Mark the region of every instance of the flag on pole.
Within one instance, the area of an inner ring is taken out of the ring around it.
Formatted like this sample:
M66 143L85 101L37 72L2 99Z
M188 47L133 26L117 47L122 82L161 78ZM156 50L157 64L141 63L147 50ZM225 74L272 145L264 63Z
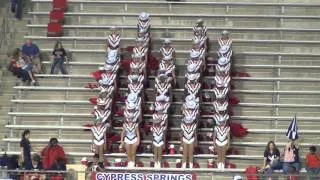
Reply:
M297 124L296 115L295 115L292 120L288 128L286 135L289 139L294 140L298 139L298 129Z

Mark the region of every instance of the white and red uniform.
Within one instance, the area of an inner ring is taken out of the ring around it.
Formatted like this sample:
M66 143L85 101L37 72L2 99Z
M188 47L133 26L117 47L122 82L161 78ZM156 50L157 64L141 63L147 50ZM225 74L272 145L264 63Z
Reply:
M214 121L218 124L222 123L220 122L224 122L228 120L229 120L229 116L230 115L226 114L223 115L219 113L215 113L213 116Z
M146 63L143 61L134 61L130 63L130 68L133 69L138 69L140 74L142 74L143 70L146 68Z
M229 103L228 105L228 101L225 100L221 101L215 100L213 103L213 105L215 109L216 112L227 111L228 107Z
M216 133L215 139L214 141L216 145L220 147L224 146L228 144L228 136L230 132L230 127L228 126L215 126L214 129L215 135Z
M106 110L102 109L104 110L99 109L95 109L93 113L95 116L96 120L100 121L102 123L108 123L109 118L111 114L111 111L110 110Z
M208 35L207 34L207 27L205 26L195 26L193 27L194 35L196 35L196 32L200 29L201 29L203 37L204 36Z
M124 121L123 125L124 131L124 142L127 144L133 144L137 142L138 141L138 137L136 131L136 130L138 127L138 123Z
M137 46L133 48L133 53L140 57L142 57L142 60L145 61L145 58L144 58L148 52L148 48L146 47L139 47Z
M224 54L230 51L231 50L232 40L231 38L224 39L221 37L218 38L219 49L219 53Z
M213 90L216 98L221 99L222 99L226 98L229 91L229 88L228 87L224 88L221 88L215 87Z
M175 48L171 47L167 48L165 47L161 47L160 50L160 52L162 56L162 58L166 57L168 59L172 59L174 55L175 51Z
M105 142L105 134L107 129L107 125L105 124L96 124L90 128L91 131L93 135L93 144L99 146L103 145Z
M137 81L139 83L143 84L144 80L144 76L140 74L141 75L135 75L132 74L128 75L128 77L129 83L133 83L133 81ZM137 78L136 79L136 80L133 79Z
M118 49L120 47L120 43L121 37L120 39L120 34L112 34L108 35L107 44L108 42L108 48L111 49Z
M171 88L171 84L169 83L164 82L164 83L159 82L159 81L156 77L155 84L155 88L158 96L159 95L164 95L169 96L169 95Z
M188 94L191 94L197 97L201 88L201 83L189 83L191 82L185 84L185 89L186 89Z
M167 126L168 119L168 115L165 113L154 113L153 115L153 119L160 119L161 121L161 126Z
M155 110L158 112L167 113L170 106L170 103L168 102L162 102L156 101L155 104Z
M143 89L143 84L138 82L134 82L136 83L132 83L128 84L128 88L130 93L133 93L140 94L142 89Z
M162 147L160 146L164 145L165 135L166 127L164 126L153 126L152 125L151 130L153 137L153 145L157 147Z
M196 131L196 126L197 128L196 122L191 123L189 124L183 122L181 123L181 127L183 134L182 141L187 144L191 144L195 141Z
M231 79L229 75L225 76L220 76L218 75L214 77L215 83L216 83L216 87L220 88L224 87L222 88L226 88L230 86L230 83Z

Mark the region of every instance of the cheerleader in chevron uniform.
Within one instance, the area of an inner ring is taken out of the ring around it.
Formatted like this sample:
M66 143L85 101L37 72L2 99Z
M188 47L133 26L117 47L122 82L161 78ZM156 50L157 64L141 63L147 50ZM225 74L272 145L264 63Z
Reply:
M205 54L208 50L208 39L206 35L204 35L201 27L194 27L195 32L194 33L193 40L195 41L199 41L199 46L205 50Z
M104 162L105 158L104 159L104 154L106 138L107 129L109 128L111 123L110 124L111 111L105 107L107 102L103 101L99 101L99 99L98 98L97 104L98 108L95 109L94 113L93 113L95 118L94 125L90 128L92 133L93 138L93 143L92 150L97 154L99 154L99 162Z
M191 94L197 97L199 97L200 94L199 93L201 89L201 83L199 83L200 73L186 73L186 77L187 81L185 85L185 95L189 95Z
M117 32L117 28L114 26L110 28L110 33L107 38L106 43L106 51L107 53L111 51L109 50L117 50L119 52L120 47L120 43L121 37L119 33Z
M171 46L171 42L172 43L170 39L165 39L163 45L160 49L160 52L162 61L165 60L163 61L169 60L174 61L176 57L175 48Z
M205 36L207 36L207 27L203 25L203 19L198 19L196 22L196 24L193 28L194 35L198 29L201 29L202 30L202 34Z
M219 53L224 54L231 50L232 40L228 31L224 30L221 34L219 38L218 36L218 43L220 48L219 49Z
M171 99L171 83L169 81L169 77L167 75L163 74L159 74L155 79L155 86L156 92L156 96L161 95L165 95L169 97L170 97L170 101Z
M176 84L175 66L175 65L173 61L173 58L170 59L169 57L164 57L159 65L159 74L164 74L169 77L169 80L172 86L175 86Z
M196 142L196 137L197 117L199 113L196 113L194 110L197 106L195 101L187 101L186 104L187 108L183 114L184 114L184 119L183 117L181 125L182 133L182 141L183 153L182 164L182 168L186 168L188 162L189 164L189 168L193 168L193 155Z
M214 132L213 139L214 149L216 149L217 154L218 158L217 163L218 161L218 169L219 169L223 170L225 166L225 156L227 151L229 147L230 141L230 128L227 124L226 121L229 119L226 119L223 117L219 119L218 125L214 127Z
M205 50L197 47L199 47L198 42L199 41L196 41L194 46L193 47L190 52L190 59L186 62L189 64L197 64L197 66L200 66L200 74L205 71L206 66L205 61L205 54L203 50Z
M138 124L139 126L139 122L138 120L141 116L141 101L140 97L137 96L137 94L131 93L128 96L126 103L126 111L128 111L124 113L124 117L123 128L121 135L121 143L120 147L124 147L125 146L128 158L128 167L130 168L135 166L136 151L138 146L140 143L140 134Z
M150 14L143 12L139 15L138 19L137 30L137 32L140 32L142 30L147 31L145 32L149 34L150 32L150 27L151 27L150 23L151 19Z
M153 124L151 128L151 130L153 137L154 155L155 163L154 167L157 168L161 168L162 157L162 153L163 147L165 143L166 132L167 128L167 114L160 113L156 113L154 114L153 115Z

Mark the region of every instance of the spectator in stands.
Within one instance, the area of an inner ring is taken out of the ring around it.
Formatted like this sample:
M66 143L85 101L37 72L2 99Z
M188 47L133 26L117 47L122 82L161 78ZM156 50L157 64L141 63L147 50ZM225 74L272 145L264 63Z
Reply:
M19 73L20 71L22 69L17 66L18 65L19 57L20 59L21 50L18 48L16 48L13 52L10 63L9 63L8 67L8 71L12 72L13 74L14 75L18 77L19 79L20 75Z
M22 57L21 56L17 64L17 68L19 69L19 73L18 73L24 83L27 83L29 85L31 81L32 86L37 84L36 80L32 71L33 67L33 63L32 65L30 58L26 56Z
M41 161L41 157L39 155L35 154L32 157L32 170L43 170L43 166ZM31 179L29 180L43 180L45 179L45 175L44 174L34 173L32 173L28 174L30 173L26 174L25 179L27 180Z
M305 159L306 169L308 173L309 174L314 177L309 178L312 180L316 180L317 179L316 176L319 175L320 171L320 158L318 154L317 153L316 154L317 150L315 146L311 146L309 149L309 153L307 154Z
M43 166L45 170L59 170L66 169L62 166L65 166L66 162L65 152L64 151L62 147L58 144L58 140L55 138L51 138L48 145L44 148L42 152L43 160Z
M273 173L273 170L280 169L280 152L273 141L269 141L264 152L264 158L263 165L262 170L263 168L266 172L267 170L268 178L269 179L271 179L270 175Z
M27 39L21 49L22 49L22 55L24 56L28 56L31 60L32 64L34 65L33 72L36 73L40 73L41 71L41 64L39 54L40 56L40 51L38 47L35 43L33 43L31 39Z
M31 153L31 145L29 140L30 136L30 130L25 130L22 134L22 138L20 142L21 152L21 160L23 161L24 169L29 170L33 169L32 168Z
M68 61L66 52L62 45L63 44L59 41L57 41L55 45L52 53L52 57L53 63L51 67L51 74L54 74L55 67L58 65L58 67L60 70L62 74L67 74L67 73L65 69L64 64L65 60L66 62Z
M299 151L299 147L297 142L293 141L291 141L285 146L284 153L283 170L284 174L294 173L298 173L300 170L300 164Z
M11 12L14 13L15 13L16 18L20 20L21 20L22 16L23 4L23 0L11 0Z

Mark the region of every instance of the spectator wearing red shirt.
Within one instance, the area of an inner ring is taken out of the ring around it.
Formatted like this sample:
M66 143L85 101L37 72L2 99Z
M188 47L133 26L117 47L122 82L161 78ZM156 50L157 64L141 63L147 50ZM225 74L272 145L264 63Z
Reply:
M63 148L59 145L58 144L58 140L55 138L51 138L48 146L46 146L42 152L43 160L43 166L45 170L66 170L66 169L65 165L67 160Z
M311 175L310 179L313 180L317 179L316 176L319 175L320 171L320 158L318 154L317 153L316 154L317 150L315 146L311 146L309 149L309 153L306 156L306 162L305 160L306 165L306 169L309 175Z

